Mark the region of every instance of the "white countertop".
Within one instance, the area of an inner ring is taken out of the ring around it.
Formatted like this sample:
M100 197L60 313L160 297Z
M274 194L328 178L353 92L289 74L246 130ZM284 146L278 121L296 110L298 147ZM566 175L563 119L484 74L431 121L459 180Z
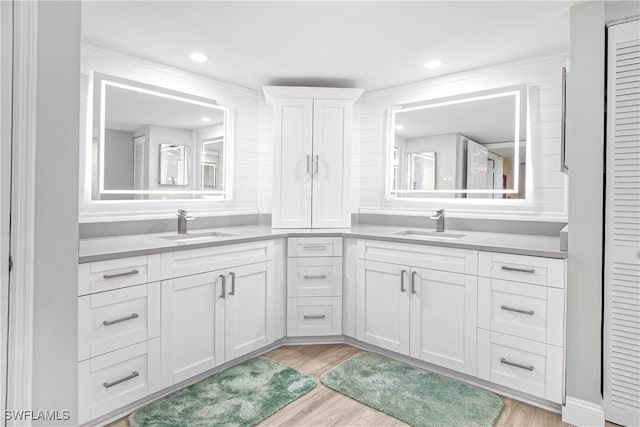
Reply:
M165 252L263 240L277 238L315 236L335 236L392 241L408 243L517 254L564 259L568 254L560 249L560 237L502 233L494 233L459 230L446 230L446 234L452 233L464 235L463 237L451 239L434 236L430 237L404 235L396 234L408 230L414 230L430 232L435 230L407 227L360 224L346 229L273 229L268 225L263 225L232 227L223 227L212 229L194 229L189 232L195 234L213 231L230 234L227 236L214 237L188 242L180 242L163 238L177 233L173 232L80 239L79 246L79 263L84 263L125 257L145 255Z

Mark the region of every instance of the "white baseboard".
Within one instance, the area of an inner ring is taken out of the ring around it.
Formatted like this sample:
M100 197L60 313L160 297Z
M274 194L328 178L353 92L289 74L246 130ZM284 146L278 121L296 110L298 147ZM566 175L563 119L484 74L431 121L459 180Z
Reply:
M602 405L594 403L573 397L567 396L565 405L563 406L562 415L562 421L571 424L578 426L604 426L605 422L603 407Z

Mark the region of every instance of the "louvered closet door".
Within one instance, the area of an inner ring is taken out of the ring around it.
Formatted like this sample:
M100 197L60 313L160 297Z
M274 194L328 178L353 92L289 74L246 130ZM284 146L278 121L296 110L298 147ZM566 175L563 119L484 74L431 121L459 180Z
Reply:
M640 426L640 20L609 27L608 56L607 146L605 272L604 391L606 419L618 424L629 426Z

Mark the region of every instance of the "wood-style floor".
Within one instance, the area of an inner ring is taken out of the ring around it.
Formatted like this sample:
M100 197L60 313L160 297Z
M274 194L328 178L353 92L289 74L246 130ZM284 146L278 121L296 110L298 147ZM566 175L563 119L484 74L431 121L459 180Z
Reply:
M262 422L257 426L400 426L406 426L406 424L396 419L327 388L319 381L319 377L325 372L349 358L361 350L345 344L321 344L323 345L283 346L264 355L318 379L318 386L310 392L287 406ZM560 415L500 395L504 403L504 409L495 427L513 426L550 427L567 427L571 425L562 422ZM124 418L109 425L109 427L129 427L128 419Z

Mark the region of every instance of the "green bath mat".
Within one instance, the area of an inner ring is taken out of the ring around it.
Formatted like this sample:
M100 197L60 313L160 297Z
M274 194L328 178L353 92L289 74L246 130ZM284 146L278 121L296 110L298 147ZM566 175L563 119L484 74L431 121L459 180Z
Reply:
M210 376L197 383L175 392L132 413L129 417L130 427L171 426L252 426L265 419L280 409L313 389L317 382L311 377L268 358L258 357Z
M414 426L477 426L488 427L493 425L501 413L503 406L502 400L494 394L449 378L443 377L373 353L361 352L322 375L321 382L331 389Z

